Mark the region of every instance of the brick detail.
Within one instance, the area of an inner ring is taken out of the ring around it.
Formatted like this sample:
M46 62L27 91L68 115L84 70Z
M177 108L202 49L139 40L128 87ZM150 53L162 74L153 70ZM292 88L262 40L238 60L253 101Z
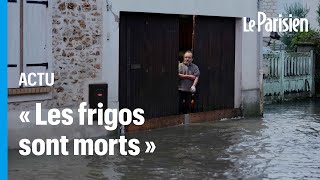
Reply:
M52 92L53 88L51 87L32 87L30 88L20 88L8 89L8 95L11 96L23 95L36 94L42 94Z

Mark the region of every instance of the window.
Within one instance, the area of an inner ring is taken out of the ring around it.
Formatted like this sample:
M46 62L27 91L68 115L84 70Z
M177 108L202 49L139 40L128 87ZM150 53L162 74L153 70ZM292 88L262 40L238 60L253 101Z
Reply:
M49 1L27 0L8 0L8 81L9 95L20 95L16 92L21 92L21 95L30 92L30 94L39 93L47 93L35 86L38 90L36 91L29 90L27 86L23 87L19 86L20 73L26 73L27 76L30 72L37 73L50 73L51 71L51 22L48 5ZM15 90L12 89L20 89L13 93L9 93Z

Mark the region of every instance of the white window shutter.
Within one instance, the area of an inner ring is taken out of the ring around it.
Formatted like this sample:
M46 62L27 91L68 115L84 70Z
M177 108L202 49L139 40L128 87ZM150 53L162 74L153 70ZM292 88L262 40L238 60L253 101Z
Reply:
M20 65L20 5L20 1L18 0L16 1L8 1L8 62L8 88L17 88L19 87Z
M23 53L23 59L24 71L27 75L30 73L49 73L49 64L47 56L48 55L47 51L48 51L47 47L48 31L48 18L47 1L30 0L26 0L24 3L24 24ZM44 86L45 79L43 77L42 84ZM37 86L40 84L38 82Z

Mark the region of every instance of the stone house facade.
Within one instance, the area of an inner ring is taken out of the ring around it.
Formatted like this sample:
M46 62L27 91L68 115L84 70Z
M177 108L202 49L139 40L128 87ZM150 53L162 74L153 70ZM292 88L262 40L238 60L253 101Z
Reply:
M46 94L45 98L41 91L30 94L22 92L19 96L17 92L9 92L9 110L26 110L34 108L35 102L42 102L42 105L46 108L56 107L77 106L80 102L85 101L85 96L87 91L86 84L101 79L102 73L102 57L101 53L102 47L102 8L101 1L97 0L91 0L81 1L75 0L71 1L59 0L48 1L48 8L46 8L46 13L50 29L41 29L43 27L38 27L42 31L48 30L49 37L47 42L52 42L47 47L51 47L52 51L47 51L48 55L49 69L54 73L55 81L53 88ZM13 3L9 3L9 11L14 8L19 8L20 1ZM24 8L28 8L28 4L24 4ZM9 81L17 81L17 79L9 79ZM37 26L36 21L33 26ZM16 15L21 16L18 13ZM27 32L25 35L28 36Z
M253 33L247 34L242 32L242 17L251 17L255 18L258 6L258 1L246 0L237 5L245 8L236 9L229 4L231 0L226 2L218 1L207 1L200 3L194 1L186 3L181 0L169 3L163 3L155 1L149 2L145 1L137 3L129 1L77 0L53 0L47 1L47 7L43 6L43 16L46 16L47 22L46 27L37 27L38 23L31 20L32 28L36 26L38 33L40 33L47 30L47 37L45 46L46 52L46 61L49 65L48 72L54 73L55 77L55 82L53 88L49 90L45 89L25 90L21 87L9 88L9 111L17 111L34 109L36 102L42 102L43 108L62 107L77 107L80 102L88 101L88 84L100 82L109 84L108 101L109 107L119 108L118 84L119 80L117 67L119 54L114 52L119 52L118 46L119 32L118 28L120 15L120 11L143 12L173 14L190 14L227 17L236 17L236 53L236 58L235 95L235 107L255 107L260 102L259 87L259 71L261 63L257 60L260 55L259 40L259 35ZM18 0L9 3L9 18L18 17L23 17L23 21L14 22L20 24L29 16L20 12L23 3L24 13L30 11L31 4L34 11L44 4L36 4L40 1L30 0L35 2L27 4ZM15 49L8 54L22 54L21 60L28 61L28 58L23 58L33 44L29 46L20 43L20 48L24 49L23 54ZM24 30L22 39L26 42L25 37L31 36ZM179 7L179 4L185 4L184 9L177 9L172 7ZM12 82L17 82L17 78L8 80ZM249 63L245 61L251 61L250 66L242 65ZM9 35L9 38L16 37L16 34ZM19 60L19 56L8 60L16 59ZM24 71L21 67L19 73ZM243 42L248 45L242 46ZM25 64L20 65L26 68ZM252 54L252 50L257 53ZM28 25L26 22L23 26ZM249 47L247 42L250 42Z

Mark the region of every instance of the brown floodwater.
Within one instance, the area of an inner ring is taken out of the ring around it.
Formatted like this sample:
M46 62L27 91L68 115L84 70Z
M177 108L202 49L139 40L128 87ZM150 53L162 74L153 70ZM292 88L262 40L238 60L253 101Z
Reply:
M111 156L30 156L24 157L19 155L17 150L9 150L9 179L15 180L74 179L201 179L320 179L320 100L307 100L273 105L266 105L264 117L254 118L247 118L225 119L218 122L200 123L161 129L127 135L127 139L136 138L141 141L154 141L157 147L153 154L146 154L142 152L137 156L122 156L118 154ZM141 145L141 151L146 150Z

